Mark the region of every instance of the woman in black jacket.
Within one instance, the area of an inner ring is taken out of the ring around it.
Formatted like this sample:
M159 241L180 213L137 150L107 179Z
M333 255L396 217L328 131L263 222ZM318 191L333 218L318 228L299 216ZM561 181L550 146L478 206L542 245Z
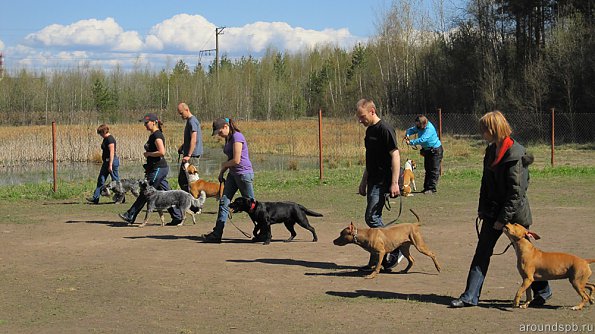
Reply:
M450 306L456 308L477 305L495 245L502 233L503 226L508 223L515 223L528 227L532 222L532 217L526 193L529 182L529 174L528 167L533 161L533 156L527 153L525 148L510 137L512 131L509 124L501 112L493 111L485 114L480 120L480 130L484 139L489 142L484 158L478 210L478 217L483 220L478 241L467 279L466 290L459 298L452 301ZM534 307L542 306L552 293L547 281L535 281L531 287L535 296L529 306Z

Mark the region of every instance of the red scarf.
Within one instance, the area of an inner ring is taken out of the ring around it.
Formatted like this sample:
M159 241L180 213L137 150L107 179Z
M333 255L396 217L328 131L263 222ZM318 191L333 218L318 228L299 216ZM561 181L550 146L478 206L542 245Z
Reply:
M502 159L504 155L510 148L513 145L514 141L509 137L507 137L503 140L502 144L496 153L496 157L494 161L492 162L491 167L495 167Z

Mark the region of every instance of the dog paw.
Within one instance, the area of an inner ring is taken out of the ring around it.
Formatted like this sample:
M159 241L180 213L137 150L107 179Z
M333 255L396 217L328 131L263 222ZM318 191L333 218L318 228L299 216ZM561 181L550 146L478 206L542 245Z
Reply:
M582 310L583 307L581 306L575 306L570 309L572 310Z
M366 279L373 279L378 275L375 273L370 274L363 277Z

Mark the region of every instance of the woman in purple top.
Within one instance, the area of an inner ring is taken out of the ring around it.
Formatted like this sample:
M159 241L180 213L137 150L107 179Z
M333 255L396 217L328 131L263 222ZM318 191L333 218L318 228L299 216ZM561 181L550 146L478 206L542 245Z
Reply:
M226 140L223 150L229 160L222 163L218 181L224 183L224 189L222 198L220 200L217 220L214 228L212 232L203 236L204 242L213 243L220 243L227 218L229 214L229 205L235 193L239 190L242 196L248 198L254 198L253 182L254 178L254 173L249 156L248 146L245 138L231 118L219 118L214 121L212 126L213 130L212 135L218 135ZM229 171L227 179L223 176L228 169Z

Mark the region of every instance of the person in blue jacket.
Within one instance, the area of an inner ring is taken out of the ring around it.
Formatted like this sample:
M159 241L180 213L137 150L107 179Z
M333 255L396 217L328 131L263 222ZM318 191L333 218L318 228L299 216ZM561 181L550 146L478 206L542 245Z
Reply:
M425 171L424 186L422 192L424 194L431 194L436 193L438 181L439 179L441 162L443 158L443 148L434 125L423 115L418 115L415 120L415 126L407 129L405 137L406 143L413 146L417 145L421 146L420 154L424 157L424 167ZM417 139L408 139L412 135L417 134Z

